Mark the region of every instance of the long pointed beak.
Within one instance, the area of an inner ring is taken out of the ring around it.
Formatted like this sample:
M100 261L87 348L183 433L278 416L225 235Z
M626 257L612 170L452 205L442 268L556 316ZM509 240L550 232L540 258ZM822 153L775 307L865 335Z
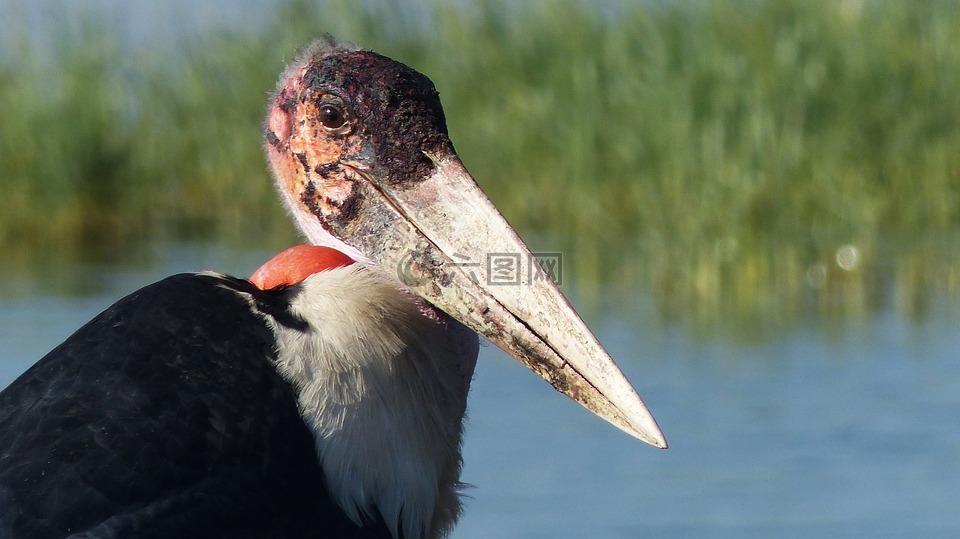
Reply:
M357 261L367 261L393 274L424 299L507 351L565 394L623 430L656 447L668 447L662 433L640 397L550 279L539 271L532 254L466 171L450 144L437 92L428 78L397 62L373 53L316 43L305 50L282 75L265 124L266 149L280 194L311 243L338 248Z
M442 157L428 156L435 164L434 172L416 185L397 188L359 171L366 181L360 182L366 209L337 235L387 270L396 271L397 277L423 298L508 352L563 393L626 432L654 446L666 449L667 442L643 401L556 286L537 266L535 257L474 181L454 153Z

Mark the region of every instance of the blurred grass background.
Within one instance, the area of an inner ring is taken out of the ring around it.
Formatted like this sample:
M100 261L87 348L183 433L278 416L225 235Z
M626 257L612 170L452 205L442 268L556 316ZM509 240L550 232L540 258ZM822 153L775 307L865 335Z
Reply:
M956 298L960 287L960 9L954 1L805 0L670 2L427 2L278 0L260 28L220 28L161 50L133 46L98 15L51 17L55 30L39 47L29 29L5 25L0 56L0 243L2 272L127 250L136 241L213 241L245 247L278 248L297 240L268 180L259 135L267 97L280 71L296 50L324 32L398 59L431 76L441 93L452 138L469 171L534 248L564 252L564 278L589 299L596 283L609 283L616 297L649 296L658 315L710 324L735 318L744 327L782 327L811 314L830 318L866 315L890 306L919 317L944 298Z

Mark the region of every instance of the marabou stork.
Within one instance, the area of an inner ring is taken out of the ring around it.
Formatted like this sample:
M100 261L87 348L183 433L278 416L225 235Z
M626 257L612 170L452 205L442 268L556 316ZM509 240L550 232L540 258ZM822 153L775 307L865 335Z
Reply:
M40 360L0 394L0 537L441 537L448 533L460 514L461 436L467 393L478 352L477 333L499 345L562 392L625 431L659 448L667 444L644 403L552 282L526 273L516 275L518 286L497 286L478 277L462 260L484 261L488 253L508 253L530 261L530 252L464 169L449 140L437 91L429 78L390 58L325 41L308 46L282 74L264 126L265 147L279 193L300 229L312 245L286 252L259 270L252 282L209 272L171 276L121 299Z

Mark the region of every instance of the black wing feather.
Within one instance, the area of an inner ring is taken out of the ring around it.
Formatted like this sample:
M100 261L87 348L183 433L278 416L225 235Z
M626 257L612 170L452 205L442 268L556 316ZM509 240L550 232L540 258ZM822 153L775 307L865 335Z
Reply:
M257 290L246 281L208 274L180 274L141 289L108 308L34 365L0 394L0 536L32 538L83 537L389 537L381 521L359 530L329 499L314 448L314 439L299 415L293 390L274 370L276 339L262 316L250 306L251 296L262 311L283 315L286 311L280 295Z

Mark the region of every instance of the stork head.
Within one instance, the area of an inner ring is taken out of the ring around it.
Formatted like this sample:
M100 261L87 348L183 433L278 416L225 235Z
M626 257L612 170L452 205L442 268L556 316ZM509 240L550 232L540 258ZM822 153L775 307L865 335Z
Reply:
M386 271L419 296L508 352L565 394L623 430L656 447L666 448L666 441L644 403L553 282L544 277L533 255L466 171L449 140L437 90L428 78L405 65L375 53L319 42L308 47L282 74L264 126L267 153L279 192L301 230L312 243L332 247L363 264ZM496 256L515 263L490 272L489 262Z

